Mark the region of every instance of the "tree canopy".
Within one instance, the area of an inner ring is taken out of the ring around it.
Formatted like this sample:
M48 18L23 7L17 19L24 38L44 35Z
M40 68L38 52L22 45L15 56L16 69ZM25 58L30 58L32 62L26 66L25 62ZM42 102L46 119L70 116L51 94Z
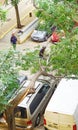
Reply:
M42 29L45 24L45 28L46 30L49 26L49 29L52 25L56 25L58 29L58 31L62 29L63 30L66 32L67 32L73 28L74 24L74 19L77 18L77 12L78 8L77 10L78 7L76 1L72 1L70 2L66 0L62 1L59 0L57 3L57 0L52 1L48 0L46 0L42 1L38 0L38 4L36 3L38 10L36 11L36 15L39 19L41 22L43 19L43 24L40 24L41 28L42 26ZM37 0L36 1L37 3Z
M19 54L15 54L12 50L7 51L9 50L5 51L4 53L4 51L0 52L0 105L1 103L0 111L3 111L6 107L8 103L8 102L12 95L19 86L19 84L17 80L18 76L18 69L16 67L19 61L18 59L17 61L18 57Z
M0 21L5 21L6 19L6 15L7 11L2 9L0 5Z
M0 112L1 112L6 109L7 105L9 105L9 100L11 99L15 92L19 87L20 86L17 80L17 79L19 75L19 70L30 70L31 72L36 74L39 70L39 75L42 74L55 77L62 77L66 76L69 77L73 75L77 77L78 77L78 51L77 53L78 45L78 26L75 27L73 16L77 16L77 6L74 1L71 2L67 1L67 2L62 4L57 2L51 3L53 2L49 0L45 0L43 1L38 0L35 2L38 2L37 5L39 8L38 12L36 13L40 20L44 22L41 23L47 23L51 25L56 25L58 29L58 31L63 29L65 32L65 38L61 38L59 42L58 43L53 45L51 43L50 45L48 53L46 48L45 55L46 55L45 59L40 58L39 56L40 46L39 46L32 51L29 50L28 52L26 49L26 53L22 53L22 54L19 52L11 50L8 50L4 52L0 52ZM16 5L18 2L18 0L15 2L17 2ZM47 11L46 9L47 7Z
M78 31L78 27L74 28L72 28L74 29L70 31L72 32L67 31L69 32L66 31L66 37L59 42L55 45L51 45L49 49L48 56L46 56L46 61L44 58L44 60L39 58L39 51L40 47L36 48L35 49L33 52L29 51L29 53L27 50L25 54L20 54L20 52L18 53L11 50L9 52L8 50L5 52L0 52L0 104L4 104L2 105L0 105L0 111L4 109L5 109L6 106L10 97L11 97L13 92L17 89L19 88L19 83L18 85L17 79L19 74L19 70L21 69L26 70L31 70L32 73L35 73L42 69L45 70L46 73L48 73L60 76L68 76L73 75L78 76L78 70L77 72L78 66L78 56L77 52L78 44L78 37L77 39ZM50 14L54 12L53 10L54 10L57 12L53 16L57 13L60 13L55 10L54 5L51 9L51 4L47 4L46 0L44 2L44 7L42 2L41 4L41 8L44 9L43 12L43 17L40 17L44 20L45 20L44 15L44 11L45 9L45 14ZM64 7L60 8L61 5L59 4L57 9L61 9L61 15L63 11L64 16L64 10L66 13L65 5L63 4ZM71 8L69 12L68 5L66 8L68 9L67 12L67 16L72 12ZM73 7L75 6L71 4L71 7ZM45 18L49 21L51 19ZM76 6L73 12L74 13L76 8ZM47 10L46 10L45 6L46 8L47 6ZM58 20L58 24L60 23ZM50 7L49 10L48 7L49 7ZM60 18L61 20L63 19L61 18ZM56 5L57 7L57 4L55 4Z
M11 4L14 6L18 4L20 1L21 0L11 0Z

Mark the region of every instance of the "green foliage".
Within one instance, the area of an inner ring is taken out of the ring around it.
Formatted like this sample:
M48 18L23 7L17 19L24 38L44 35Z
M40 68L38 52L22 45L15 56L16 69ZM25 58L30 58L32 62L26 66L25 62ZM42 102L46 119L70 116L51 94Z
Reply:
M46 60L44 59L39 58L39 50L40 46L33 51L29 52L28 51L24 54L19 54L21 53L10 50L5 52L0 52L0 111L3 111L6 107L8 104L9 99L10 99L15 91L15 90L19 88L19 85L17 81L18 73L20 69L29 70L31 70L32 73L36 73L41 67L42 66L46 68L46 72L51 72L55 71L55 74L60 75L70 75L75 74L73 75L78 75L78 38L74 37L77 36L78 36L78 28L74 28L73 30L69 32L73 26L73 19L72 17L74 16L76 9L77 11L77 6L72 5L72 3L70 4L69 2L64 4L58 3L59 2L54 3L50 0L42 0L44 1L36 0L39 2L38 4L43 11L41 10L40 9L37 13L37 15L40 19L40 23L38 27L41 30L47 29L47 31L52 24L57 25L58 28L61 29L65 30L66 36L67 37L56 44L58 45L52 45L49 54L49 60L47 56L46 55ZM12 4L14 5L18 4L19 0L12 0Z
M74 35L77 35L78 33L78 27L77 27L73 28L73 29L71 33L72 37Z
M63 41L56 44L58 45L52 45L50 50L49 55L50 56L48 62L47 61L47 60L39 58L39 49L40 47L37 48L33 51L29 51L24 54L21 54L17 52L12 51L12 50L5 52L0 52L0 111L4 110L8 104L8 100L11 98L14 91L19 88L19 85L17 81L18 74L19 68L18 70L18 65L20 69L29 70L31 70L32 73L36 73L41 67L42 66L46 68L46 72L50 72L50 73L54 71L57 72L54 74L61 75L66 75L66 76L74 74L74 75L78 75L78 41L77 39L74 39L71 35L71 38L67 37L68 38L61 40ZM47 56L46 58L48 58Z
M23 55L22 60L22 69L26 70L30 69L32 71L30 72L34 72L33 73L38 71L40 66L39 63L38 58L39 60L39 54L38 56L39 50L38 49L33 52L27 52L27 53Z
M41 65L42 66L46 66L47 68L47 61L42 59L42 58L39 57L39 50L40 52L39 48L39 46L37 50L37 48L33 51L26 52L22 57L22 66L21 66L23 70L29 70L32 72L30 73L35 73L40 70Z
M78 40L76 40L72 38L71 39L69 38L67 39L66 39L55 46L52 46L51 51L52 52L51 57L51 62L54 70L56 70L58 75L63 75L61 74L66 75L78 75L78 57L77 53L78 45Z
M20 60L20 54L18 53L13 52L15 51L10 50L8 51L6 51L0 52L0 111L4 109L5 109L6 105L8 105L8 102L12 95L15 90L19 88L19 84L17 80L18 76L18 70L19 72L18 66L20 61L18 63L18 59Z
M55 71L55 74L58 75L66 75L64 76L73 75L78 75L78 40L73 38L74 37L69 38L69 37L67 38L62 40L61 42L57 43L57 45L53 45L52 44L51 49L49 53L50 57L48 62L47 64L47 60L40 59L38 56L39 50L36 50L33 52L26 53L23 57L23 66L22 64L23 69L27 69L25 70L30 69L32 73L33 71L34 73L38 71L39 70L41 66L45 66L46 68L46 72L50 72L50 73L54 71Z
M51 28L52 24L51 26L48 21L45 22L44 20L43 22L38 24L37 29L38 30L45 31L46 30L50 35L51 33ZM46 23L47 23L47 24L46 25Z
M20 0L11 0L11 4L14 6L16 6L18 4Z
M52 46L51 49L50 54L50 58L48 64L48 66L46 70L51 72L52 71L54 70L59 75L70 75L75 74L73 75L78 75L78 69L77 71L78 65L78 57L77 53L78 45L78 27L74 28L74 21L78 20L77 18L78 16L78 8L77 1L69 1L63 0L65 1L57 0L51 1L45 0L43 1L38 1L39 10L37 10L36 14L40 21L40 26L39 24L38 29L46 30L47 29L46 27L48 26L50 30L50 26L52 25L56 25L58 29L58 33L60 30L64 30L65 32L66 37L65 39L61 39L61 43L60 41L56 46ZM45 7L44 5L45 2Z
M77 11L77 7L73 5L76 5L72 2L64 1L66 2L60 1L62 2L51 2L53 1L49 2L51 1L48 2L48 0L43 0L45 1L39 1L39 6L40 10L37 10L36 14L39 19L43 20L45 22L46 26L50 26L49 27L54 24L55 25L59 28L57 29L61 29L67 31L71 30L74 25L73 17L76 13ZM45 7L44 5L45 3Z
M0 19L1 21L5 21L6 19L6 17L7 11L1 9L1 6L0 9Z

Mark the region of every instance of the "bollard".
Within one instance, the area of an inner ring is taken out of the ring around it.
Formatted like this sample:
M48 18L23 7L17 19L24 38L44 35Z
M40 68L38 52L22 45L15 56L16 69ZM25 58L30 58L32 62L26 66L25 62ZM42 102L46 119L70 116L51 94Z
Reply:
M29 15L29 17L32 17L32 12L30 12Z

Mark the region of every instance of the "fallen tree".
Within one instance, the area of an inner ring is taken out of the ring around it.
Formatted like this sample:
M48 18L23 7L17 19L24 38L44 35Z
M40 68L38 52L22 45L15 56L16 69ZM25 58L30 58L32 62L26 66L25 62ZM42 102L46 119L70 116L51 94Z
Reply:
M29 87L27 87L18 93L13 99L9 100L9 107L8 105L5 112L6 114L6 118L8 125L8 130L15 130L16 128L15 124L14 109L26 96L27 95L31 93L35 93L35 89L34 88L36 80L40 77L38 76L44 75L42 76L47 76L55 79L59 78L45 72L45 70L40 70L40 71L36 73L34 77L32 79L28 86Z

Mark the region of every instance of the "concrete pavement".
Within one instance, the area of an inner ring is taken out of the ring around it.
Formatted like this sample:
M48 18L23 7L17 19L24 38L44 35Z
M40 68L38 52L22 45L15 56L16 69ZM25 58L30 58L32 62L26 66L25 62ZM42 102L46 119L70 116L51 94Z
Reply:
M8 9L7 20L7 21L2 24L0 24L0 50L5 50L11 48L12 48L10 41L10 38L13 31L14 33L17 29L16 26L16 16L14 7L11 7L11 5L8 5L8 7L5 7ZM34 8L32 3L31 0L21 0L21 1L18 6L19 8L19 12L21 20L22 25L27 25L36 18L34 12ZM44 46L44 43L46 47L48 43L49 46L48 41L44 42L46 43L43 42L39 44L40 43L34 42L32 41L27 39L23 44L17 44L16 50L19 51L19 50L21 51L25 51L26 49L30 49L31 47L32 51L36 46L41 45L39 46ZM33 17L29 17L29 13L32 11L33 11L32 16Z
M8 5L8 6L7 21L6 21L2 23L0 23L0 39L1 39L9 32L13 29L16 28L17 23L16 22L16 16L14 7L13 7L10 5ZM18 6L19 10L19 12L22 26L23 25L25 25L32 21L35 17L34 13L31 15L34 17L29 17L29 13L35 10L34 9L32 2L29 0L30 1L26 0L22 0L19 4ZM6 8L4 9L7 9L7 5Z

